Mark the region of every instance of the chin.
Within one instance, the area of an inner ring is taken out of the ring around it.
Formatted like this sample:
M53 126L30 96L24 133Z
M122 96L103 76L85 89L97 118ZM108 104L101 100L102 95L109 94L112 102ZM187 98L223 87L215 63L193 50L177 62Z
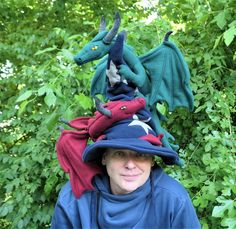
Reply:
M134 191L140 187L142 185L132 185L128 184L126 185L124 190L126 190L126 193L130 193Z

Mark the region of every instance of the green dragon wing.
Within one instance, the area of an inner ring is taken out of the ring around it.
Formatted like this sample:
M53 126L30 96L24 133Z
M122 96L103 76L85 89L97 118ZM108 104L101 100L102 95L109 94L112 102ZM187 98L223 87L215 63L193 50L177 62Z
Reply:
M139 57L142 64L146 70L148 76L150 77L151 83L149 104L152 105L158 102L167 102L169 111L173 111L177 107L185 107L192 111L193 109L193 96L192 91L190 85L190 75L187 63L186 63L182 54L175 44L169 41L164 41L161 45L145 54L145 55Z
M100 94L104 96L105 99L106 95L107 83L106 71L107 61L107 57L106 57L101 60L101 61L95 68L95 73L92 79L91 85L90 94L93 98L95 96L98 94Z

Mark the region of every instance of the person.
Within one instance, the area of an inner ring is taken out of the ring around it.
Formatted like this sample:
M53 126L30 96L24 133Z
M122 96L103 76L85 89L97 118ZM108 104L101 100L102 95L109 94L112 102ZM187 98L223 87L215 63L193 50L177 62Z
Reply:
M108 94L111 101L103 105L97 103L97 111L93 117L87 118L83 117L65 123L77 130L63 130L57 144L58 159L64 171L69 173L70 179L61 190L57 201L51 223L51 229L108 228L123 228L149 229L156 228L161 229L174 228L178 229L201 228L198 218L187 191L180 183L167 174L155 161L156 157L162 158L163 162L168 165L181 164L178 154L173 149L164 147L161 140L164 134L157 134L151 113L147 108L144 98L134 98L136 88L120 77L117 71L113 56L110 53L107 75L109 79ZM88 144L88 138L92 139L94 143ZM115 57L120 54L116 52Z
M154 160L154 156L160 156L170 162L178 159L176 154L169 149L166 149L160 146L151 144L150 136L157 136L148 124L139 120L128 119L117 122L105 131L106 138L86 147L83 156L84 161L99 161L102 168L103 166L103 173L95 176L93 182L94 186L94 190L87 190L77 199L74 194L70 183L68 182L61 190L55 209L52 221L51 228L151 228L201 228L198 219L190 198L187 192L182 185L165 173L161 167L157 166Z

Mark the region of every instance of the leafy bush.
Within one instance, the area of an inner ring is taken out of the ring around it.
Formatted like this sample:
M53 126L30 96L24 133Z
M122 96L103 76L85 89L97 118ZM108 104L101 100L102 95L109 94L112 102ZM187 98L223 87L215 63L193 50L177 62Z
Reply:
M173 174L191 191L193 202L197 209L203 228L217 228L221 227L232 228L236 228L236 207L235 203L236 191L236 172L235 155L236 151L235 132L235 109L236 51L235 37L236 35L236 21L234 16L235 2L231 1L208 1L207 3L202 1L174 1L173 2L161 1L161 14L165 15L175 26L182 25L181 31L176 34L176 39L183 48L191 71L191 76L192 86L195 96L195 113L190 115L180 111L169 117L168 127L173 129L173 134L178 138L177 142L180 142L181 150L180 154L186 161L186 165L183 171L177 171Z
M73 61L73 57L97 32L101 15L105 14L110 27L115 10L119 9L122 16L122 27L128 31L128 43L136 48L137 53L142 54L161 43L166 31L173 29L176 33L171 37L183 51L191 71L191 83L195 96L195 113L189 113L181 108L171 114L167 114L169 119L165 126L176 138L176 142L180 145L180 155L185 161L185 168L181 169L175 166L165 169L184 184L191 196L202 224L203 228L236 228L236 212L235 197L236 193L235 138L235 81L236 77L235 64L236 55L235 51L236 21L234 17L235 2L233 0L215 1L211 0L207 2L194 0L162 1L145 9L133 1L109 1L109 3L97 1L89 2L71 0L67 1L22 1L4 0L0 5L0 47L1 51L0 62L1 69L0 86L1 97L0 110L0 125L1 131L0 140L0 202L0 228L49 228L50 220L59 190L68 178L58 165L55 150L55 143L60 133L57 129L59 117L69 119L83 115L91 115L93 111L93 102L89 96L90 83L96 62L77 67ZM141 20L153 14L158 14L158 18L147 24Z

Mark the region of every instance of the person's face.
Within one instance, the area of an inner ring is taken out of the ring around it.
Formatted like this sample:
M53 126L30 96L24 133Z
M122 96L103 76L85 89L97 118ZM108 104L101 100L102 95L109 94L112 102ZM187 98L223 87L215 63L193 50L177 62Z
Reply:
M140 154L130 150L120 149L110 149L109 147L103 155L102 164L106 166L107 172L110 178L110 184L111 190L113 194L126 194L134 191L141 186L146 182L150 174L151 168L153 164L153 156L145 154Z

